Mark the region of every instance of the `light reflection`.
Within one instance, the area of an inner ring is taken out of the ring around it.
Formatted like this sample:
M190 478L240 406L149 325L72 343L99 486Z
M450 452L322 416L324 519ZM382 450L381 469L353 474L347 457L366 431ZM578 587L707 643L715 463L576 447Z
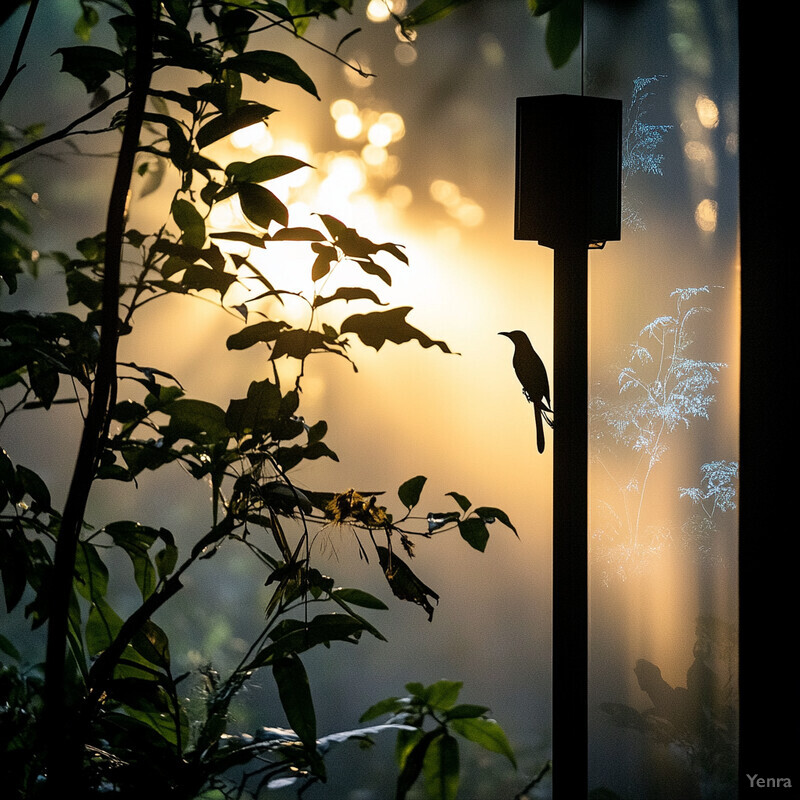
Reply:
M703 127L708 129L712 129L717 127L719 123L719 110L715 102L710 98L700 94L695 101L695 107L698 118Z
M230 138L232 146L237 149L269 149L272 145L272 137L266 126L263 122L260 122L238 130L233 133Z
M695 221L698 227L701 231L711 232L715 231L717 226L718 204L713 200L706 198L701 201L697 206L695 212Z

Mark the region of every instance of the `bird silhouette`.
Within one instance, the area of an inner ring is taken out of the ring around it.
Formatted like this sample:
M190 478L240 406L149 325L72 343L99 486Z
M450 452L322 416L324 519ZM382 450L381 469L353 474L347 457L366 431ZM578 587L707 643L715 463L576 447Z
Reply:
M526 333L519 330L498 333L508 338L513 342L515 349L512 364L522 387L523 393L526 398L534 406L537 437L537 446L539 453L543 453L545 445L544 430L544 423L553 428L553 422L551 416L549 381L545 367L541 359L534 349Z

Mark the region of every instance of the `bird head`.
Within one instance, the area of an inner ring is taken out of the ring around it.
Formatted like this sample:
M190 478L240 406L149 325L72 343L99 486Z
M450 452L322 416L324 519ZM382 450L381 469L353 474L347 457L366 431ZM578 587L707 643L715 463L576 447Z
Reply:
M517 330L512 331L500 332L499 331L498 335L502 335L508 337L515 345L519 342L527 340L527 335L523 331Z

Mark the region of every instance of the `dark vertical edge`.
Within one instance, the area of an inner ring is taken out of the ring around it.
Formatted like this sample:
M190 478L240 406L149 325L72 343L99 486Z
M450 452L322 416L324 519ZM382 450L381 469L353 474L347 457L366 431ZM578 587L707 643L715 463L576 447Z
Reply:
M791 377L797 367L796 290L797 254L794 233L796 201L792 200L794 152L782 120L786 104L792 102L780 77L793 74L793 49L780 44L779 29L789 18L768 14L762 6L739 2L740 83L740 200L742 287L740 418L740 673L740 736L739 783L741 799L762 797L771 790L758 784L755 775L764 780L789 779L795 792L800 784L800 715L800 682L797 677L794 647L798 639L797 561L792 557L797 539L796 477L790 465L796 453L797 405ZM783 783L776 796L789 796L793 791Z
M555 800L580 800L588 795L588 579L587 497L588 315L588 254L581 238L576 236L577 241L556 246L554 250L554 387L553 530L553 788Z

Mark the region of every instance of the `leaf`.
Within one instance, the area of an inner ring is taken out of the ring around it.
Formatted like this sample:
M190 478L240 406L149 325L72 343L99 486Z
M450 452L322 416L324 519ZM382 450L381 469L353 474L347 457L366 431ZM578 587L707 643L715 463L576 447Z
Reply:
M429 621L433 618L434 608L428 599L429 597L438 603L439 597L433 590L426 586L400 558L384 547L376 545L380 564L391 589L396 597L419 605L427 612Z
M398 489L398 496L404 506L410 509L417 505L424 485L427 480L425 476L419 475L404 482Z
M420 729L418 734L410 734L410 742L413 742L413 747L403 754L401 771L397 778L395 800L405 800L408 792L416 781L422 770L426 753L433 740L441 735L440 729L435 729L424 734ZM400 740L400 735L398 735L398 743Z
M459 532L463 539L469 543L472 547L480 552L484 552L487 543L489 538L489 533L483 520L477 517L470 517L458 522Z
M474 718L470 719L453 719L450 723L451 729L467 739L479 745L488 750L505 756L515 768L517 767L516 758L504 731L495 720L483 718Z
M124 550L130 558L133 565L136 584L145 600L151 595L155 588L157 581L157 574L148 554L149 549L158 538L166 538L171 541L172 537L167 531L164 535L159 530L130 521L119 521L105 525L104 532L111 537L115 545Z
M284 330L289 327L288 322L268 320L264 322L254 324L246 327L240 331L228 337L226 344L228 350L242 350L247 349L258 343L263 343L268 344L275 341L280 333Z
M478 507L473 512L485 522L490 524L497 520L512 530L519 539L518 532L508 516L503 510L493 507Z
M419 25L428 24L441 19L447 16L459 6L471 1L469 0L424 0L413 8L401 21L402 30L411 29Z
M382 610L387 610L388 606L384 602L365 591L353 588L341 588L333 590L332 595L336 598L345 601L346 603L366 608Z
M424 348L435 346L439 347L444 353L452 353L445 342L432 340L425 334L407 323L404 318L413 309L409 306L397 308L382 312L378 311L365 314L357 314L349 317L342 323L341 334L352 332L356 334L364 344L378 350L388 341L399 344L415 340Z
M311 167L307 163L293 157L282 155L267 155L248 163L239 161L230 163L225 170L228 176L239 182L260 183L286 175L304 167Z
M313 251L318 254L312 266L311 277L314 282L318 281L327 275L331 269L331 263L339 258L336 248L326 244L314 243L311 246Z
M298 85L317 99L320 97L312 80L299 66L293 59L283 53L263 50L254 50L228 59L222 62L222 68L246 74L261 82L265 82L271 78L284 82Z
M447 710L446 715L446 720L467 719L481 717L491 709L485 706L469 704L459 704Z
M464 495L454 491L446 493L447 495L453 498L462 510L464 512L468 511L471 506L471 502Z
M553 66L557 69L565 65L569 60L572 54L579 45L582 33L583 0L563 0L552 8L548 19L545 37L547 51Z
M459 681L440 680L426 687L422 695L426 703L435 709L442 710L447 710L454 706L463 687L463 682Z
M167 637L163 630L150 620L146 621L133 637L131 644L136 651L149 662L167 671L169 670L170 660L169 645Z
M457 797L459 781L459 760L458 741L446 732L432 740L423 760L423 773L427 797L431 800L453 800Z
M271 236L271 241L302 241L319 242L324 241L324 236L318 229L307 227L292 227L290 228L284 228L277 231Z
M280 389L266 378L262 381L254 381L249 385L246 399L231 400L225 415L225 425L240 438L247 433L258 433L267 431L276 419L281 405L281 398Z
M324 776L324 766L316 746L316 718L307 675L301 661L297 655L293 654L280 659L273 664L273 673L282 705L290 726L298 736L303 745L310 760L312 771L320 777Z
M363 722L387 714L394 714L400 711L406 707L405 700L395 697L390 697L377 702L368 708L359 718L359 722Z
M181 439L186 439L199 443L226 443L232 434L226 423L226 415L222 408L210 402L191 399L179 399L165 406L163 411L171 417L166 428L162 429L166 440L171 443Z
M172 202L171 213L176 223L182 232L181 241L191 247L202 248L205 242L206 234L205 222L202 216L192 203L184 199L177 198Z
M123 58L119 53L105 48L87 45L60 48L54 51L62 56L62 66L61 71L72 75L80 80L84 85L88 93L93 93L98 90L109 77L111 72L121 72L124 66Z
M329 303L341 300L346 302L364 299L379 305L385 305L373 291L358 287L340 287L333 295L327 296L320 296L315 299L313 304L314 308L318 308Z
M196 141L198 149L202 149L219 140L241 129L265 121L276 109L257 103L245 103L231 111L214 117L203 125L196 133Z
M267 229L273 221L284 227L288 224L288 211L285 205L269 190L257 183L246 183L236 186L241 204L242 212L252 222L262 228Z
M122 620L103 598L98 598L91 604L86 624L85 637L89 656L96 656L105 650L114 640L122 628Z

